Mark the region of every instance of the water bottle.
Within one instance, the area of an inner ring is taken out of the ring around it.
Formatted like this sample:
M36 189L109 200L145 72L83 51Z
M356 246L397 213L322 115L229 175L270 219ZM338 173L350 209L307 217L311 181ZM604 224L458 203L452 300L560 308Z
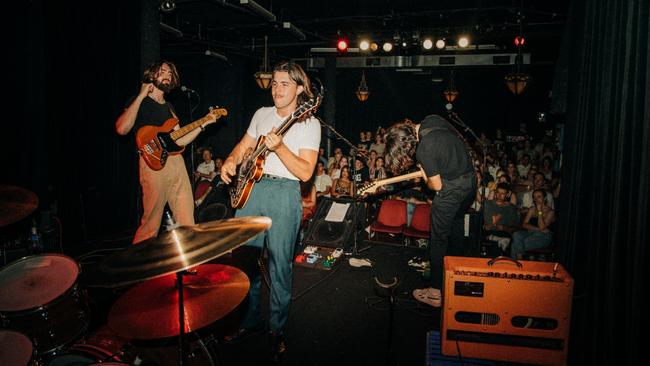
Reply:
M34 222L31 228L30 235L30 251L33 253L38 253L42 252L43 248L41 238L41 236L37 229L36 223Z

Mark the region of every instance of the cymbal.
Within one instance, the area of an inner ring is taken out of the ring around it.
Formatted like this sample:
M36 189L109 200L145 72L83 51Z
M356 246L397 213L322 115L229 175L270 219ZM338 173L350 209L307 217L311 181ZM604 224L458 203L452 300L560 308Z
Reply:
M194 226L184 226L165 232L160 233L158 237L152 238L112 254L95 267L91 267L88 272L84 271L81 277L82 285L92 287L118 287L177 272L206 262L216 258L242 245L271 226L271 219L263 216L249 216L201 223Z
M153 339L171 337L179 334L178 290L176 286L176 276L171 274L140 283L123 294L111 308L108 318L108 326L120 336L138 339ZM193 268L194 274L183 275L183 301L185 313L185 332L192 332L221 318L237 307L247 294L250 284L248 277L240 270L231 266L216 264L204 264Z
M0 228L23 219L32 213L37 208L39 201L37 195L26 189L20 187L7 185L0 185Z

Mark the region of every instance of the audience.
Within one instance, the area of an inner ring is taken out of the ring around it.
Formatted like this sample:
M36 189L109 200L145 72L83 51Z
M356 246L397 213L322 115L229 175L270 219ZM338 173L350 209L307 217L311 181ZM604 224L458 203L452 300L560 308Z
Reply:
M523 255L527 250L545 248L552 242L552 234L550 227L553 223L555 219L555 214L553 209L549 207L546 200L547 195L545 191L541 189L535 189L533 192L534 205L528 209L522 225L525 231L517 231L513 233L511 251L511 257L517 259L523 259Z

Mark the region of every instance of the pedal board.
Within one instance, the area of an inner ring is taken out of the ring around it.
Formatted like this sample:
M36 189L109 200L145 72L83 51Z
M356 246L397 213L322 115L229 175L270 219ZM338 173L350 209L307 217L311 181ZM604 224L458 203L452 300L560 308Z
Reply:
M312 245L308 245L304 250L297 255L294 260L294 264L299 266L324 270L330 270L339 264L343 258L343 248L335 248L323 247Z

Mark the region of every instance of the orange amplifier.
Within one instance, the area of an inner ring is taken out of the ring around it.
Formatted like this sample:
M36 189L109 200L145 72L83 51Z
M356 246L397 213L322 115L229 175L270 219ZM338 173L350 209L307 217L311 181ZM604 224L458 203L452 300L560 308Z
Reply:
M545 365L565 365L568 346L573 287L573 279L559 263L518 261L505 257L491 259L446 256L444 260L443 306L441 335L442 343L442 353L446 355L467 357Z

